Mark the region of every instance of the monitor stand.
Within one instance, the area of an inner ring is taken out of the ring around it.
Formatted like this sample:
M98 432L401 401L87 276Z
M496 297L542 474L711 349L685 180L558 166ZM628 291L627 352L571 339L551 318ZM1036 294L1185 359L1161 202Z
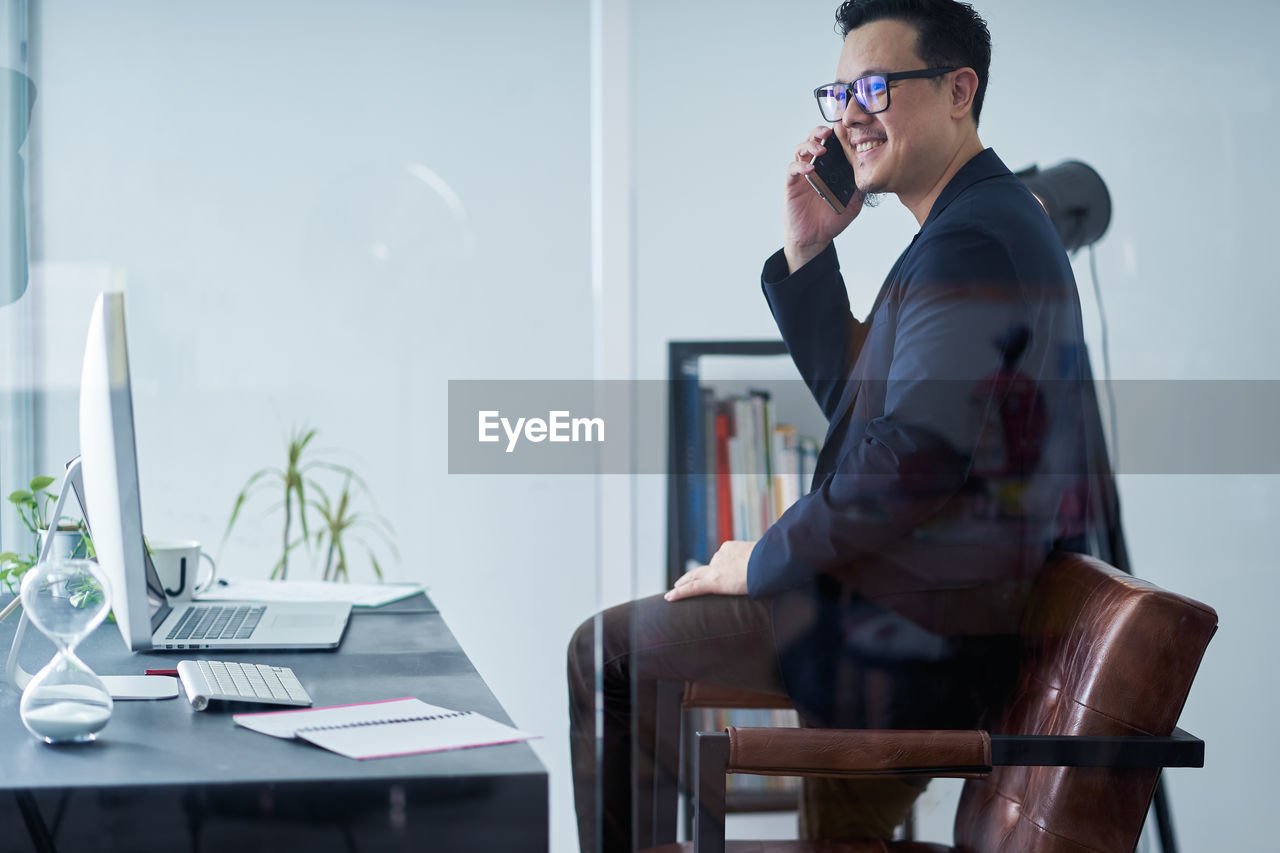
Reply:
M178 679L170 676L154 676L140 675L112 676L100 676L114 700L155 699L176 698L179 694ZM23 611L16 630L5 667L9 682L19 691L23 691L33 676L22 668L18 661L18 654L29 620ZM60 495L50 518L60 519L70 494L80 495L81 461L79 456L68 463ZM55 537L51 535L46 537L37 562L43 562L49 558ZM20 595L0 612L0 622L21 604ZM88 519L82 504L82 515Z

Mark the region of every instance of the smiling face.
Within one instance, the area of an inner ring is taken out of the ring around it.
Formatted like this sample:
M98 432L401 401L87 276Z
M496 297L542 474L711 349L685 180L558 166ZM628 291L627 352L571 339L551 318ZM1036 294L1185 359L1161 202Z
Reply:
M894 193L923 221L918 206L931 203L948 179L975 151L955 163L962 150L969 153L977 142L976 128L964 109L957 119L955 71L935 79L912 79L890 82L890 107L885 111L869 115L852 102L835 129L854 167L858 187L869 193ZM917 35L915 27L901 20L881 19L849 31L844 43L837 70L837 81L849 82L868 74L918 70L927 67L916 51Z

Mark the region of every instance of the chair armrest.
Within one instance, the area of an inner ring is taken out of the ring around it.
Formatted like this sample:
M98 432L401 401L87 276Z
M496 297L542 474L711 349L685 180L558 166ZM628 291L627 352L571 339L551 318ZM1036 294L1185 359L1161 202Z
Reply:
M787 696L761 693L694 682L687 682L684 687L682 705L685 709L700 708L733 709L791 709L793 705Z
M1137 768L1204 767L1204 742L1181 729L1176 727L1170 736L1139 735L1125 736L1063 735L992 735L992 761L995 766L1043 766Z
M723 853L727 771L765 775L867 776L910 775L971 777L988 774L992 768L990 735L982 731L895 731L730 727L727 733L698 732L695 765L694 840L697 853Z
M724 853L725 776L732 772L771 775L841 776L889 775L980 776L990 772L993 762L998 766L1203 767L1204 742L1177 727L1170 737L1146 736L1106 737L1079 735L1072 736L992 735L982 731L894 731L730 727L727 732L697 732L694 836L697 853Z
M727 772L760 775L814 775L836 777L879 775L915 775L969 778L989 774L992 766L990 735L982 731L856 730L728 727L729 751Z
M977 730L942 731L916 730L840 730L836 729L728 727L728 772L761 775L818 775L823 776L918 775L968 778L988 774L994 766L1203 767L1204 743L1179 728L1169 737L1145 736L1108 737L1083 735L993 735Z

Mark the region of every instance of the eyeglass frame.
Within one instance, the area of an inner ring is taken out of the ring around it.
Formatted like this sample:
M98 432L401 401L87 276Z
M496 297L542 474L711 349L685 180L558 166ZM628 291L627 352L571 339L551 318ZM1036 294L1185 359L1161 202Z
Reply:
M935 67L910 71L866 74L847 83L835 82L821 85L812 91L824 120L829 122L840 121L844 114L834 119L828 118L822 107L822 98L819 94L822 90L840 87L846 92L846 106L843 110L847 111L847 101L851 100L858 105L864 114L871 115L886 111L890 105L890 84L899 80L912 79L927 79L939 77L958 69L962 66ZM877 110L869 110L857 99L854 89L858 82L873 77L882 78L885 82L885 106Z

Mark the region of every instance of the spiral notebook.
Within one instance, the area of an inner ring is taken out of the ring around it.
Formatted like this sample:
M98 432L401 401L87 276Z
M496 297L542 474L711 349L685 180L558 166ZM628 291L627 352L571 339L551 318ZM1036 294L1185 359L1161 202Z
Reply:
M311 709L237 714L232 717L236 724L260 733L284 739L298 738L353 759L371 759L517 742L537 737L470 711L456 711L428 704L414 697L385 701Z

